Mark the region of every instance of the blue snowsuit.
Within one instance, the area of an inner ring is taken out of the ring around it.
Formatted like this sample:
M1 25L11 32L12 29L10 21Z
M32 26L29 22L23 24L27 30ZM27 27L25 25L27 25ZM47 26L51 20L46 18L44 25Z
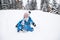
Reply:
M32 25L34 23L32 19L31 18L30 16L28 20L29 21L24 20L24 25L21 24L23 20L19 21L17 25L17 31L25 30L26 31L31 31L31 33L34 29L31 27L31 23Z

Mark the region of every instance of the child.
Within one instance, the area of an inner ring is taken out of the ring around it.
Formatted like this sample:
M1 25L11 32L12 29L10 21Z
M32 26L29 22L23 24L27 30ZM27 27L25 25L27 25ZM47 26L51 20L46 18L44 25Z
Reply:
M20 20L16 26L17 28L17 32L25 30L26 31L31 31L31 33L34 29L31 27L31 23L35 28L36 25L31 18L27 12L26 14L25 12L24 17L21 21ZM30 12L29 11L29 13L30 13Z

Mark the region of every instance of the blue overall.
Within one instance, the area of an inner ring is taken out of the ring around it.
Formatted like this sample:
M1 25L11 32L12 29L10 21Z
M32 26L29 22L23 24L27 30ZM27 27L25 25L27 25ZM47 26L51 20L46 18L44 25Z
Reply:
M25 21L24 19L24 25L21 24L23 20L19 21L17 25L17 31L21 31L22 29L26 31L31 31L32 32L34 30L31 26L32 23L34 23L32 19L29 17L28 21Z

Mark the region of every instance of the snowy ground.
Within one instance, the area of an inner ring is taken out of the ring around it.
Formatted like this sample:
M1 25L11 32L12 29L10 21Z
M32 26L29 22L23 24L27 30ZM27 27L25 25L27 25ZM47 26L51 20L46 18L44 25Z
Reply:
M23 18L23 14L27 11L25 10L11 10L13 11L9 10L5 10L7 11L3 10L3 12L1 9L0 14L0 40L60 40L60 15L50 13L44 12L37 10L38 11L34 10L36 11L31 11L32 13L30 15L32 19L33 19L37 26L34 28L34 32L28 32L22 33L24 32L17 33L16 30L17 32L15 25Z

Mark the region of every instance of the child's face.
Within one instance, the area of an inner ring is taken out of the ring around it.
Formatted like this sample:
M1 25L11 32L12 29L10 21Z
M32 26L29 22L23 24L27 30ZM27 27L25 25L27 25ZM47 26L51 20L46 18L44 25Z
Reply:
M28 18L29 16L28 12L27 14L26 12L24 15L24 18Z

